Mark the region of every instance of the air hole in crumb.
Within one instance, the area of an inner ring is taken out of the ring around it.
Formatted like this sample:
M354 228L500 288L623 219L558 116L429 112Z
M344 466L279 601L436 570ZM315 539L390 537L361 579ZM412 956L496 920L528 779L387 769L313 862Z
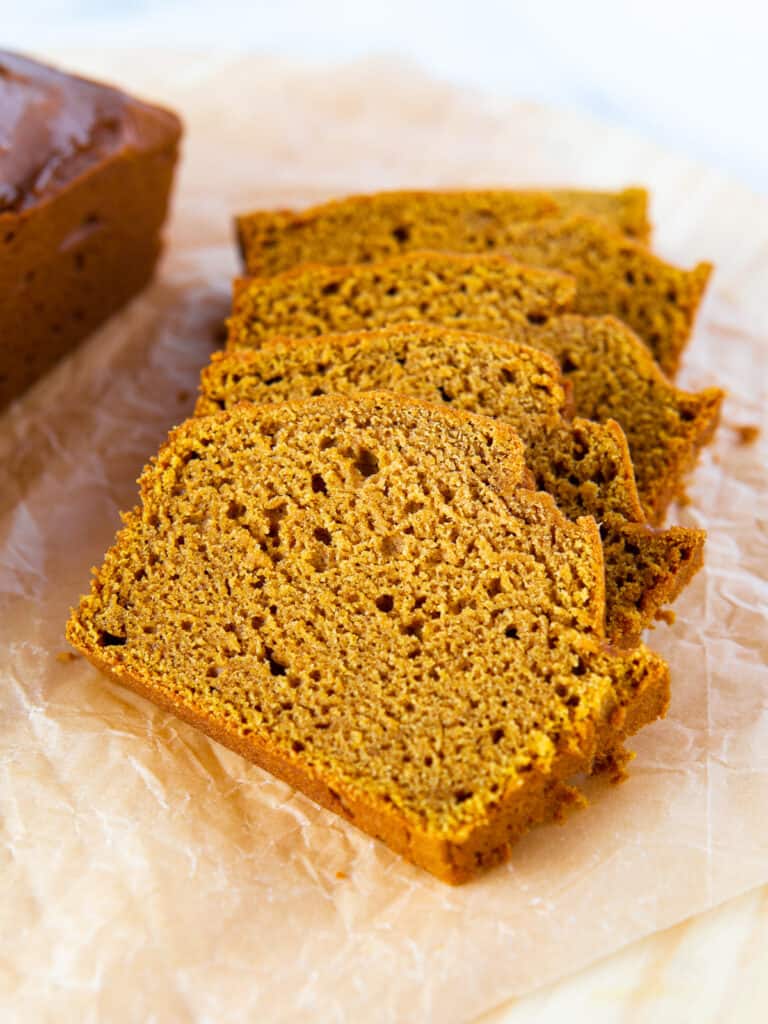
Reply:
M269 386L283 381L283 375L276 375L272 377L265 380L264 383Z
M327 494L327 487L323 477L318 473L312 474L311 483L312 491L315 493L320 493Z
M403 634L409 636L414 636L419 639L422 639L423 623L420 619L415 619L402 627Z
M311 393L311 397L317 397L325 395L325 390L319 387L315 387Z
M576 676L583 676L587 670L586 666L581 658L579 657L576 664L572 670L572 674Z
M396 296L399 290L397 285L393 285L387 289L385 294L389 296Z
M241 518L245 514L246 510L245 506L233 499L230 502L226 514L228 518L233 520Z
M99 634L98 642L101 647L122 646L126 644L127 638L123 636L116 635L106 631L101 631Z
M514 373L505 367L501 368L501 378L503 382L508 383L516 383L516 377Z
M305 744L298 740L294 740L292 744L292 750L296 753L300 753L305 750Z
M491 737L493 744L498 744L504 737L506 731L502 728L497 728L492 731Z
M539 313L532 313L527 314L527 321L533 325L539 325L547 323L547 316L543 314Z
M258 630L262 628L264 624L264 618L260 616L253 616L251 619L251 626L254 630Z
M473 792L469 790L464 789L460 789L454 792L454 799L457 804L460 804L467 801L473 796Z
M332 542L331 534L328 530L322 527L319 527L314 530L314 537L323 544L330 545Z
M406 226L402 225L393 229L392 234L393 237L398 243L403 244L409 241L411 236L410 228Z
M424 765L427 767L431 767L433 763L433 757L430 755L426 755L424 758Z
M276 677L283 676L285 675L287 670L285 666L276 660L268 648L266 651L266 658L271 674Z
M499 577L494 577L488 584L486 588L488 595L491 597L498 595L502 590L501 581Z
M334 438L328 437L326 436L321 439L319 443L319 449L322 451L326 450L335 446L336 442Z
M578 369L578 365L569 354L565 354L562 359L561 365L562 373L567 374L573 372Z
M505 630L505 637L513 639L519 639L519 634L517 628L513 626L508 626Z
M392 596L388 594L384 594L377 598L375 602L377 609L383 612L387 613L392 611L394 605L394 601Z
M403 547L403 539L395 535L386 535L381 542L381 551L383 555L389 557L399 555Z
M322 292L323 295L332 295L338 293L340 286L339 282L330 282L324 286L323 285Z
M376 474L380 468L378 460L373 452L366 448L360 450L354 464L354 466L363 478L368 478Z
M265 514L269 524L268 536L277 542L279 539L279 527L280 523L286 514L287 507L285 502L273 508L267 509Z
M444 387L441 384L437 389L437 390L443 402L447 403L451 403L453 400L453 396L448 393Z

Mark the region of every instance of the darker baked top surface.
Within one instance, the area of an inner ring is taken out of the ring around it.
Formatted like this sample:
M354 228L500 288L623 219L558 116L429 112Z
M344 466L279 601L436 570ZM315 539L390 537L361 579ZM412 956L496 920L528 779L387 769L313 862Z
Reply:
M137 100L114 88L63 72L20 55L0 50L0 214L20 212L53 195L89 169L121 151L151 149L178 139L181 128L178 118L170 112Z

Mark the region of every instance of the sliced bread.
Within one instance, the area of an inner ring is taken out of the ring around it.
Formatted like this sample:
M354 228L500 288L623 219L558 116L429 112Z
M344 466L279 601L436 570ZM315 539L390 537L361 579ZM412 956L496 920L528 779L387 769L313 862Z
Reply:
M671 500L680 493L701 447L710 439L718 421L723 392L716 388L689 395L669 383L637 336L617 319L557 316L572 298L569 280L520 267L503 257L416 253L393 257L380 263L343 267L307 266L272 277L243 280L237 287L229 327L229 347L256 348L275 335L299 337L365 329L416 320L503 336L545 350L556 357L573 386L574 409L579 416L600 421L615 418L627 436L641 500L651 522L660 523Z
M271 771L444 880L456 883L509 856L510 844L533 823L559 816L578 797L566 779L620 754L623 735L665 707L668 682L665 664L642 647L626 656L609 652L603 640L602 558L597 526L589 517L572 523L559 513L550 497L527 489L522 443L506 424L383 393L269 406L246 406L189 421L176 430L141 477L141 505L132 511L67 628L69 641L104 671Z
M385 389L501 419L513 427L526 445L526 460L539 488L552 494L561 510L572 519L589 513L600 523L606 570L606 629L612 642L631 644L677 594L701 565L705 532L679 528L649 530L638 496L626 441L619 425L610 420L604 424L565 418L566 393L557 363L547 353L500 338L420 323L397 325L372 331L267 342L259 350L236 350L216 355L202 374L197 413L204 415L247 401L259 404L302 399L324 394L353 394L360 391Z
M250 274L270 275L307 263L349 264L380 261L396 253L423 250L485 253L492 249L526 265L558 270L572 275L578 285L573 311L587 315L611 314L621 318L643 338L664 371L673 375L690 335L694 318L712 269L710 263L701 263L690 271L674 267L602 219L579 214L522 219L505 210L504 193L497 194L495 203L483 193L450 194L451 208L443 210L447 195L424 193L419 196L384 194L335 203L306 215L262 215L240 220L239 233L247 270Z
M302 211L272 210L251 212L237 218L236 225L241 253L248 273L257 276L275 274L305 262L343 263L378 259L408 249L453 249L457 238L463 242L462 248L482 251L502 247L508 225L579 212L599 217L626 235L645 241L649 233L646 190L631 187L615 193L572 189L544 191L493 189L450 191L396 191L357 195L330 201Z

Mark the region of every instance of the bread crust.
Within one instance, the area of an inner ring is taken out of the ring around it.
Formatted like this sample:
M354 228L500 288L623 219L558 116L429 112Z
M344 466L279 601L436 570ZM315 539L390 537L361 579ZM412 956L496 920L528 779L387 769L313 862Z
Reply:
M100 92L121 105L122 116L130 126L122 143L105 151L95 150L73 179L47 191L32 204L0 212L0 336L3 342L0 358L0 409L23 392L56 362L150 282L161 251L161 229L166 217L181 133L181 121L169 111L144 104L107 87L85 82L90 92ZM25 59L22 65L64 80L75 95L84 80L59 74Z
M608 772L619 782L630 757L622 747L626 738L665 713L669 702L669 677L665 664L658 658L637 691L624 694L604 708L604 719L597 728L586 726L574 742L558 748L546 772L535 766L521 785L503 795L492 819L453 835L436 835L391 805L371 797L366 798L340 778L324 777L300 760L260 736L243 737L222 722L154 687L151 683L89 648L72 619L67 630L68 641L105 675L208 735L213 739L298 790L324 808L339 815L364 832L380 840L410 862L452 885L464 883L484 870L509 860L514 842L534 825L564 820L569 810L586 807L586 797L566 781L578 773L594 771Z

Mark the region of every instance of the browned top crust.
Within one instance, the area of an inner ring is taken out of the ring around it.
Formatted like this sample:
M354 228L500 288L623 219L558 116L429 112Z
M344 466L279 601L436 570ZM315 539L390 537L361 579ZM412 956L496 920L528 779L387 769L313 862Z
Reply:
M141 151L165 145L181 134L181 121L170 111L140 101L115 88L67 73L17 54L0 51L0 215L25 211L54 196L74 180L122 151Z

